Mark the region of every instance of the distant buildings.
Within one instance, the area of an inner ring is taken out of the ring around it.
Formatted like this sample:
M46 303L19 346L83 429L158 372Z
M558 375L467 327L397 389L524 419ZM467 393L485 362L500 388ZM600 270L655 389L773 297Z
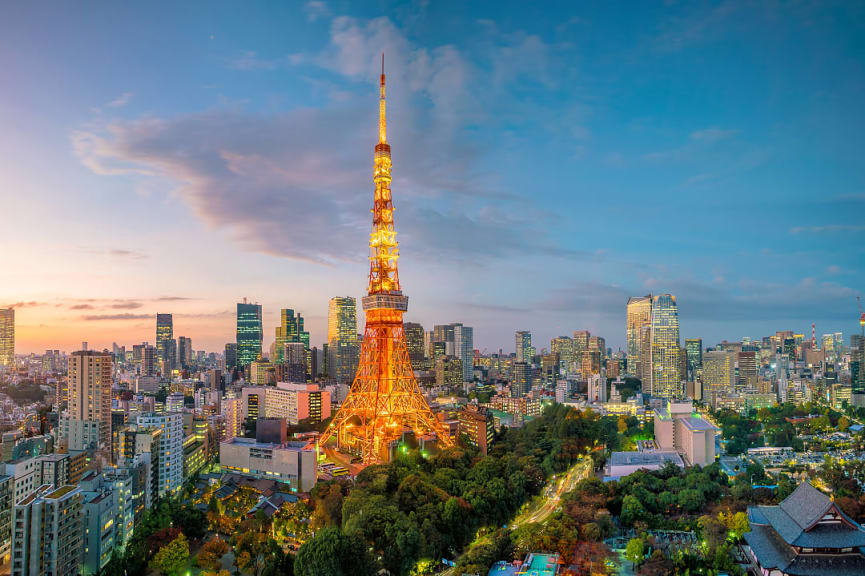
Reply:
M694 339L685 339L685 345L688 374L692 380L696 379L703 366L703 344L701 338L696 338Z
M531 333L528 331L516 331L515 336L516 362L531 363L534 352L532 348L531 337Z
M310 372L311 359L310 338L309 332L304 329L304 320L301 314L295 312L291 309L282 309L280 313L280 325L276 327L275 332L274 353L271 359L274 364L283 364L287 367L292 366L293 381L304 381L313 379L315 375ZM291 347L291 357L286 356L288 347ZM299 375L300 368L304 374Z
M421 324L412 322L404 322L404 330L409 357L414 371L423 370L425 366L424 341L424 329Z
M262 320L262 305L247 303L244 298L243 303L237 303L236 322L236 363L238 368L246 370L250 364L261 357L263 333Z
M11 308L0 308L0 367L14 368L15 364L15 311Z
M176 346L173 335L173 318L172 314L158 313L156 316L156 351L162 374L167 375L175 368L176 362Z

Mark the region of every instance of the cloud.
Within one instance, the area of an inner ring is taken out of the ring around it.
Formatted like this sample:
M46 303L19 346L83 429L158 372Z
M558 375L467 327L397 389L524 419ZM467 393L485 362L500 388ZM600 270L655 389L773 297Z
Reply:
M1 305L0 304L0 308L10 308L14 309L23 308L29 308L45 306L48 304L44 302L34 301L20 301L18 302Z
M737 134L739 130L725 129L716 126L692 132L690 136L692 140L707 143L714 143L731 137Z
M816 234L824 234L850 232L854 233L865 232L865 225L831 224L833 225L806 226L794 227L790 229L789 233L796 235L805 233Z
M113 100L107 103L106 106L113 108L120 108L124 107L132 100L133 94L132 92L125 92Z
M227 64L230 69L245 71L264 70L273 70L290 66L295 66L303 62L304 58L303 54L292 54L270 59L260 57L256 51L246 51L228 60Z
M329 17L331 13L329 8L325 2L318 0L311 0L306 3L304 9L307 15L308 21L312 22Z
M831 275L836 275L840 274L842 270L840 266L836 265L831 265L826 268L826 272Z
M364 257L369 229L369 209L372 199L371 152L375 139L375 98L382 48L387 53L389 142L394 146L394 183L397 230L405 247L415 253L469 258L475 255L506 257L539 249L564 258L582 257L582 252L556 249L547 238L545 217L528 208L530 204L499 185L493 175L479 171L484 152L469 133L477 111L493 104L500 94L481 89L497 82L506 83L531 72L517 63L513 71L482 75L453 45L418 49L386 18L367 20L339 17L331 22L331 42L324 51L309 60L341 76L350 89L343 100L274 114L247 113L241 109L219 109L167 118L147 117L92 126L72 133L73 149L85 165L98 174L165 177L178 185L173 192L205 225L224 231L247 250L312 262L330 264ZM536 54L544 53L535 39L514 35L499 37L492 53L505 52L528 43ZM257 56L249 53L246 61L251 67Z
M79 304L70 306L69 307L70 310L92 310L96 308L92 305L90 304Z
M111 309L124 310L128 310L141 308L144 305L140 302L136 301L118 301L110 305L107 307Z
M149 319L153 318L153 314L143 314L121 313L119 314L105 314L85 315L80 318L85 321L119 321L136 320Z

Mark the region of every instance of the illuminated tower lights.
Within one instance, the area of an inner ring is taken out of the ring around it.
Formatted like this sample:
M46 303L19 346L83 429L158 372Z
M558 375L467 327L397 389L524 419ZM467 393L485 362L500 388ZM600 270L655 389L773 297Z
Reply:
M427 404L414 377L404 332L403 315L407 309L408 298L401 292L397 267L398 249L394 226L391 192L391 163L390 146L387 141L384 60L382 55L382 72L380 80L379 121L379 140L375 147L374 162L374 178L373 229L370 235L370 264L368 294L362 301L366 316L366 326L356 375L348 396L321 440L322 446L335 435L340 447L361 454L365 464L386 460L391 441L399 439L405 427L412 429L417 437L435 433L441 445L450 446L453 442Z

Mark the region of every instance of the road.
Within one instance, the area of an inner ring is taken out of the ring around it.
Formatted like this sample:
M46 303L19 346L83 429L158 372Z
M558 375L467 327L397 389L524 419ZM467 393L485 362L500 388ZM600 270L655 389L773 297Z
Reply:
M593 460L589 457L584 457L566 472L555 476L545 487L541 493L542 499L529 505L527 509L517 516L511 525L512 529L527 523L537 523L544 522L559 507L561 499L564 495L573 490L580 481L591 476L593 469ZM489 534L482 534L466 547L467 551L485 540ZM457 576L457 569L453 567L441 572L441 576Z
M545 521L558 507L563 496L574 489L581 480L589 478L592 472L592 458L583 458L565 473L558 475L546 486L542 492L544 499L519 515L514 521L512 527L517 527L527 523L539 523Z

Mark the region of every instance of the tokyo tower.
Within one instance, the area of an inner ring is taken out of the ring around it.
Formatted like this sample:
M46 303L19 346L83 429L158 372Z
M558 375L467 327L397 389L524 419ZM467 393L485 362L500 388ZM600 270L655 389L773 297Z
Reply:
M374 155L374 184L373 227L370 237L370 265L368 293L361 301L366 314L366 326L356 375L348 395L321 440L323 446L334 434L341 448L360 454L365 464L388 460L390 442L399 439L405 428L410 428L417 437L435 433L440 444L450 446L453 442L429 407L414 377L404 334L403 315L408 305L408 297L401 293L397 268L398 248L394 226L391 192L391 149L387 141L384 59L382 54L382 73L380 79L379 138Z

